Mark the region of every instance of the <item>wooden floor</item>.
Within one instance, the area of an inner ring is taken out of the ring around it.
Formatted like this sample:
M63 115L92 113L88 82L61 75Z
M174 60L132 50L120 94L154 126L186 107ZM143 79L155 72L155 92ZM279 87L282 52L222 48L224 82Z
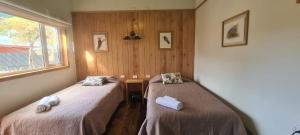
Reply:
M107 129L104 135L137 135L141 125L145 118L146 109L144 104L143 106L140 102L137 102L128 104L124 102L120 104L117 110L112 117L108 125L107 124Z

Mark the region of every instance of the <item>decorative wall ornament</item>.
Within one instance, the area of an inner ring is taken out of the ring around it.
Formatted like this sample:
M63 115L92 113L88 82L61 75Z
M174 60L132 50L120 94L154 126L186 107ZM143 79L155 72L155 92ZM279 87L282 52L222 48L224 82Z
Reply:
M248 36L249 18L249 10L223 21L222 32L222 45L223 47L238 46L247 45L248 41Z
M108 50L107 37L107 33L105 32L100 32L96 33L93 33L93 38L94 48L95 52L107 52Z
M170 32L160 32L159 36L160 34L160 41L159 39L160 43L160 49L171 49L172 47L172 33Z
M134 18L132 21L132 27L131 25L132 29L130 33L129 34L129 35L126 36L122 39L127 40L139 40L143 38L136 32L135 33L135 29L133 28L137 27L138 28L139 27L137 23L136 25L136 22Z

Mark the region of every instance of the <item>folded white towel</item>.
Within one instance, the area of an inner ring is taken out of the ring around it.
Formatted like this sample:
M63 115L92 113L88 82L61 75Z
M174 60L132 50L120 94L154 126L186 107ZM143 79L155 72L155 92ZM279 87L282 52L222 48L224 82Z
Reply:
M36 112L39 113L45 112L50 110L52 106L54 106L58 105L60 101L58 97L56 96L47 96L45 97L44 97L39 101Z
M39 101L36 112L39 113L43 112L48 111L51 109L51 105L48 103L49 99L49 97L44 97Z
M169 96L165 96L162 98L173 100L179 101L177 99Z
M55 106L59 104L60 101L58 97L56 96L48 96L49 98L48 102L51 106Z
M183 107L183 103L177 100L174 100L174 98L169 98L160 97L156 98L155 102L160 105L173 109L177 110L178 111L182 109Z

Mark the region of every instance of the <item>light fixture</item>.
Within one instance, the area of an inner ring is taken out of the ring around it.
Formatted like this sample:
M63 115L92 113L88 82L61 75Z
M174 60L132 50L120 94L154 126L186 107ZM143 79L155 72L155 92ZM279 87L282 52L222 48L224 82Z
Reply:
M135 22L135 19L133 19L132 22L132 29L130 33L128 33L130 34L126 36L122 39L125 40L138 40L142 39L142 37L138 35L139 34L134 31Z

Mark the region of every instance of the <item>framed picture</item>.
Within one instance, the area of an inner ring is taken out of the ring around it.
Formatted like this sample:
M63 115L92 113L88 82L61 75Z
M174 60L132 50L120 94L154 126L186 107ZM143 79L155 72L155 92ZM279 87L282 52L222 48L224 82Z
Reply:
M95 52L107 52L108 50L107 37L107 33L103 32L101 33L93 33L93 38L94 48Z
M247 45L248 40L248 36L249 18L249 10L223 21L222 30L222 47L238 46Z
M160 49L171 49L172 47L172 33L170 32L160 32L159 37L160 35L160 41L159 39L160 43Z

